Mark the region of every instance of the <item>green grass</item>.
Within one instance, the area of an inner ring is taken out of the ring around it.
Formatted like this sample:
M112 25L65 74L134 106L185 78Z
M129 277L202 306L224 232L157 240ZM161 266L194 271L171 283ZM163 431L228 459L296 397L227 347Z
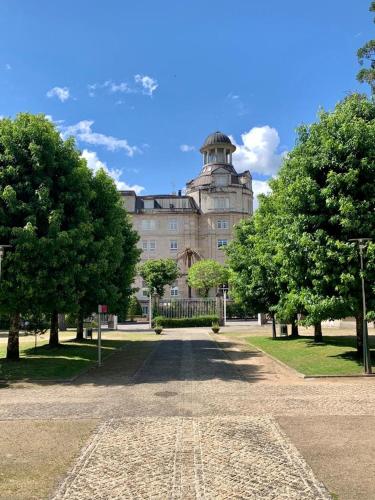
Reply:
M353 375L363 373L363 368L357 357L354 337L325 337L324 343L319 344L315 344L312 337L302 337L295 339L288 337L274 339L266 337L255 336L257 337L246 337L246 341L250 344L259 348L293 368L306 375ZM375 367L375 350L371 351L372 366ZM372 338L370 342L373 347L374 343Z
M95 340L74 341L70 340L63 340L59 348L49 348L46 340L39 341L39 345L35 350L33 341L20 342L20 360L8 362L5 358L6 352L6 343L0 344L0 380L15 380L24 379L28 380L69 379L97 363L97 344ZM126 350L126 358L131 358L133 363L137 361L141 362L151 350L153 337L146 337L142 335L129 335L125 336L120 334L120 339L102 339L102 355L103 361L117 349L122 348Z

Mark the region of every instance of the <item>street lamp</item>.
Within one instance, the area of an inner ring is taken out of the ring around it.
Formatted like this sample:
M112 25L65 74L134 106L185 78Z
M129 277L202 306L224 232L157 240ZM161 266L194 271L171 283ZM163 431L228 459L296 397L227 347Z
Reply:
M2 261L5 254L5 249L8 248L9 248L13 245L0 245L0 279L1 281L2 269Z
M363 317L363 356L364 370L367 375L372 373L371 359L369 347L368 342L368 335L366 315L366 307L365 286L363 273L364 269L363 260L363 250L365 247L367 241L371 241L373 238L352 238L354 239L349 239L349 241L358 243L360 256L361 283L362 285L362 295Z

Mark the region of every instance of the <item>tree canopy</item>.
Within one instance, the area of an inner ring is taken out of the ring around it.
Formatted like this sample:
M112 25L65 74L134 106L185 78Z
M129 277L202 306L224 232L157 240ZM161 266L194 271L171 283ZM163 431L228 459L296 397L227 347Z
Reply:
M369 84L371 88L372 94L375 94L375 40L373 38L357 50L357 54L358 60L362 67L367 61L368 66L363 68L358 72L357 77L358 81ZM369 8L370 12L375 13L375 1L372 1ZM375 17L374 20L375 23Z
M138 271L145 283L148 289L150 295L156 294L163 298L165 286L170 285L178 278L179 272L177 264L175 260L170 258L164 259L151 259L144 262L140 265Z
M73 139L63 140L53 123L42 115L21 113L14 119L0 119L0 244L8 244L12 247L6 252L0 286L0 307L2 313L10 316L10 333L8 343L8 359L18 359L18 336L20 315L47 314L51 316L50 345L58 345L58 312L73 312L81 309L85 312L96 310L93 304L101 298L112 305L115 310L119 310L128 298L138 256L136 247L137 237L131 226L112 180L102 170L94 177L76 147Z
M299 127L296 147L287 156L276 178L270 182L272 193L260 199L260 207L251 223L244 223L238 228L235 241L228 248L234 294L248 296L261 311L265 304L276 313L281 321L300 313L302 322L318 326L322 320L353 316L357 317L357 324L361 325L361 290L357 248L347 240L358 237L375 238L375 103L364 95L353 94L337 104L333 112L321 111L317 122L309 126ZM366 256L366 280L368 284L368 298L369 316L374 310L374 244L370 242ZM358 349L361 350L361 328L357 327Z
M226 283L228 278L228 273L226 268L218 262L211 259L205 259L194 263L189 269L188 274L188 285L195 289L206 298L208 296L210 289Z

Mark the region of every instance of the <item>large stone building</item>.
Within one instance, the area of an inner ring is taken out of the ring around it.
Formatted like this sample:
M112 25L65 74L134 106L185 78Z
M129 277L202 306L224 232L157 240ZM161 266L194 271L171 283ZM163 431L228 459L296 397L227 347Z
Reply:
M215 259L223 264L225 257L223 248L233 238L233 226L243 218L252 214L253 205L252 179L249 170L238 174L232 164L232 155L236 148L227 136L219 131L208 136L200 150L203 158L203 166L199 175L187 183L184 195L180 190L178 194L137 196L134 191L121 191L124 203L140 236L139 244L142 251L141 260L156 258L178 258L188 249L194 250L204 259ZM186 281L186 264L183 259L178 259L182 275L173 286L166 289L166 296L188 298L188 287ZM137 278L135 285L139 290L137 296L141 302L144 313L147 314L147 291L141 279ZM191 293L195 296L195 290Z

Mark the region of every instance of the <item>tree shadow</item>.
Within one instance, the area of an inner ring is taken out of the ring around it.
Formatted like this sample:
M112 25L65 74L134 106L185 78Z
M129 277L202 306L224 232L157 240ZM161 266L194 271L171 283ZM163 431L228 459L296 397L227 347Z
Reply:
M64 348L49 348L45 346L38 347L36 351L32 348L24 350L28 357L20 360L14 378L42 385L54 384L58 380L76 386L90 384L96 386L122 386L166 383L170 381L193 381L197 382L210 380L233 381L244 380L244 373L250 382L263 380L262 366L258 364L251 364L251 359L260 357L261 353L250 350L246 351L230 350L237 345L227 341L221 346L231 351L229 357L220 346L211 340L193 339L189 340L167 339L151 340L103 340L103 346L117 347L117 350L111 352L108 358L104 352L103 364L99 369L96 365L97 346L95 341L91 340L64 342ZM11 384L11 380L2 380L3 387ZM3 362L1 366L5 369L7 364ZM75 380L64 380L75 376Z

